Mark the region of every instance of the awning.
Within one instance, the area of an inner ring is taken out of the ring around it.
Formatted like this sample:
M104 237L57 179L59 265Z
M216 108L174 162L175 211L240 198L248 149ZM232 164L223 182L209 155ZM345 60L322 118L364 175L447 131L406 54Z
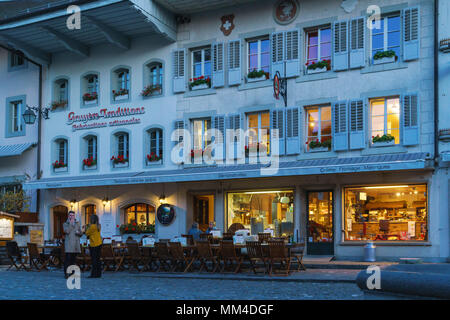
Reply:
M366 172L376 172L404 170L433 169L432 163L428 159L428 153L408 153L406 154L393 154L346 158L339 158L280 162L277 169L266 165L256 164L227 165L203 167L192 167L174 170L167 170L151 171L117 174L76 176L72 177L68 176L44 179L23 184L23 189L47 189L81 187L161 183L180 182L206 181L276 177L308 175L336 174Z
M7 145L0 146L0 157L5 157L18 156L20 155L27 150L36 145L36 143L25 143L21 144Z

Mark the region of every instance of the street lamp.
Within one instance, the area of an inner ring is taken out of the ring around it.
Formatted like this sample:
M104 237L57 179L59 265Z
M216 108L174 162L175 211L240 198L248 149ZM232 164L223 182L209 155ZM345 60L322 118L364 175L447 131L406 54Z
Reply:
M47 120L49 118L48 114L50 109L49 108L45 108L31 107L27 105L27 108L23 115L23 118L26 124L30 124L30 125L34 124L37 117L38 116L42 116L42 118Z

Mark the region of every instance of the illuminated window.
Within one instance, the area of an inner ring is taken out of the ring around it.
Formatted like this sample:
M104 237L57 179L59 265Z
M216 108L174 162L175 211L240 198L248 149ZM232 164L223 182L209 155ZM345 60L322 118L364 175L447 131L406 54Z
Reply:
M400 144L400 101L399 97L394 97L392 98L380 98L370 100L371 126L371 136L373 137L387 135L389 134L395 138L395 144Z
M204 150L211 142L211 137L212 136L208 135L208 130L211 129L211 120L209 119L197 119L192 121L193 133L193 144L194 150Z
M96 206L94 205L86 205L84 208L84 220L85 224L90 224L90 217L95 214L96 214Z
M256 150L256 146L264 144L267 146L267 154L271 153L270 152L270 112L261 112L257 113L247 114L247 124L249 132L248 141L248 146L252 151L252 149Z
M134 204L128 207L125 211L125 215L126 223L131 224L135 223L139 225L143 224L146 225L155 225L155 208L147 204L138 203L140 204Z
M306 130L307 134L307 139L306 143L308 152L310 149L310 144L312 141L319 142L323 143L327 141L331 141L332 137L332 125L331 106L320 106L316 107L309 107L306 109L307 113L307 126Z

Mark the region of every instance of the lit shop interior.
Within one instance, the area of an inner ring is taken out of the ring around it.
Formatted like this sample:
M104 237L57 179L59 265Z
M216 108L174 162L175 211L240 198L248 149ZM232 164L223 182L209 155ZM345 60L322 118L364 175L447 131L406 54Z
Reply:
M344 219L345 229L345 240L410 241L427 241L427 185L417 185L377 186L350 188L345 188L345 215Z
M248 191L250 192L228 193L227 197L228 219L228 227L234 224L239 224L250 230L252 235L256 235L260 232L271 232L275 236L292 236L294 231L294 225L293 221L294 213L294 195L293 191Z

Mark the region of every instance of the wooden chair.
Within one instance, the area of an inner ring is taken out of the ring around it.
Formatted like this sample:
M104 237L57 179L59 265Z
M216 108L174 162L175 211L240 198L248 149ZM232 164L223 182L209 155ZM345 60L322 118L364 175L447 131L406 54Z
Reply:
M267 241L271 239L271 234L269 233L258 233L258 240L259 242L264 243L269 242Z
M234 223L228 228L228 232L233 234L234 235L237 230L245 229L244 225L243 225L239 223Z
M175 271L178 269L177 268L181 267L184 273L188 271L191 267L195 259L193 257L185 256L183 248L180 242L169 242L169 251L171 255L172 261L171 260L172 266L172 267L171 271Z
M276 262L280 263L280 268L277 270L282 271L284 267L287 276L289 274L290 270L291 258L288 253L288 250L284 241L276 240L269 240L268 245L269 243L269 260L270 262L269 275L272 275Z
M187 239L187 245L194 245L194 240L193 235L186 234L182 234L181 236Z
M291 248L290 253L291 258L292 260L296 260L297 264L297 271L303 270L306 271L306 268L303 263L303 258L305 247L305 243L297 243L295 247Z
M133 242L129 242L128 244L127 242L127 247L129 258L128 257L129 267L129 271L133 268L140 272L144 270L149 270L148 267L148 262L146 258L141 254L138 243L137 242L131 243ZM141 271L140 266L142 266L142 270Z
M196 241L196 245L198 253L198 259L200 262L200 268L199 272L200 272L205 268L208 272L207 263L209 260L212 264L212 267L211 272L214 273L218 269L219 265L218 259L217 255L214 255L210 244L209 241L203 240L199 240L201 241Z
M207 233L203 233L199 235L201 241L202 240L206 240L211 244L212 244L214 239L213 238L212 234Z
M162 266L164 266L165 271L171 271L172 267L171 265L172 259L172 257L169 251L169 247L168 246L169 242L156 242L155 244L156 254L156 258L158 262L158 267L157 271L159 272L160 271Z
M7 251L7 255L10 261L10 265L7 270L9 270L13 267L15 267L17 271L19 271L23 269L27 271L29 271L29 269L24 265L27 261L28 257L20 250L16 241L8 241L6 244Z
M49 255L44 255L46 254L39 253L38 247L36 243L27 243L28 252L29 258L30 269L34 267L39 271L44 270L42 269L48 270L47 265L49 264L50 260L50 259Z
M143 247L141 248L142 252L142 256L144 257L144 261L147 262L147 267L148 271L156 271L153 267L153 266L155 263L155 257L153 248L147 247Z
M124 256L119 256L115 254L112 244L103 244L101 250L101 259L103 263L104 267L103 271L117 271L124 268L122 266L124 260Z
M264 269L264 274L269 271L268 270L268 257L267 257L263 254L263 250L260 242L258 241L247 241L246 243L247 253L252 269L255 274L257 274L257 271L258 263L262 263L262 265Z
M165 243L169 243L170 241L170 239L159 239L158 242Z
M224 240L233 240L233 233L229 232L225 233L223 233L222 238Z
M83 247L82 245L80 254L77 255L76 259L76 263L80 268L83 272L90 270L92 264L90 255L86 253L86 247Z
M234 273L236 273L240 271L241 265L243 260L242 256L241 256L236 253L236 249L234 245L232 240L224 240L220 241L220 255L221 259L223 262L223 266L220 272L224 272L227 266L227 262L230 265L228 265L231 269L235 264L236 266L234 269Z

